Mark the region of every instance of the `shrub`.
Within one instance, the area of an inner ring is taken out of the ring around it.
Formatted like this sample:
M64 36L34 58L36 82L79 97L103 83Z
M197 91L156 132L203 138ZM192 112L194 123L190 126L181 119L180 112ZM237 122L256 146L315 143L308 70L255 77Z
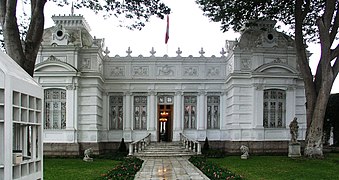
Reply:
M192 157L188 160L203 172L203 173L211 179L229 179L242 180L243 178L239 175L237 175L224 168L222 168L216 165L211 163L206 160L206 157L200 156L194 156Z
M119 146L118 151L119 152L127 152L126 143L125 145L124 138L122 138L122 139Z
M107 179L112 180L110 179L119 180L133 180L135 175L140 169L142 165L143 161L143 160L134 157L132 158L124 158L124 159L120 164L116 166L106 174L102 174L100 179Z
M203 153L204 152L209 150L209 144L208 139L206 136L205 141L203 147L202 151L203 149Z
M214 158L223 158L225 156L225 152L223 150L211 149L210 150L204 151L203 150L203 154L205 157Z

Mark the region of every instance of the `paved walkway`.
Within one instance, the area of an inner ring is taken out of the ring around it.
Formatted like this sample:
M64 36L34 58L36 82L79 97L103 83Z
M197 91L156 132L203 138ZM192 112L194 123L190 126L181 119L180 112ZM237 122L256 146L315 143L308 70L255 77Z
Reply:
M142 167L135 177L135 180L208 180L210 179L201 172L201 171L188 161L188 157L155 157L157 158L150 157L141 158L144 160Z

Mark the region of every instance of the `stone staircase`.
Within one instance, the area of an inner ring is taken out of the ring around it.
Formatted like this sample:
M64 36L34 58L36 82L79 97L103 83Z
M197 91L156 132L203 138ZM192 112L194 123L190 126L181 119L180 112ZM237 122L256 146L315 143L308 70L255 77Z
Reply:
M134 156L139 157L176 157L191 156L197 154L195 153L185 149L182 144L183 143L177 142L153 142L142 151L134 154Z

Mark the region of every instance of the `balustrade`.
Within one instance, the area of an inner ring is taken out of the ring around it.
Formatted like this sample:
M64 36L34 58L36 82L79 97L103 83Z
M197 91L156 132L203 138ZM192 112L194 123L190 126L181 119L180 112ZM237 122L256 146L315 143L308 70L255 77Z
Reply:
M150 144L151 140L151 134L150 132L147 136L137 141L131 142L129 145L129 154L127 155L131 156L135 153L141 152L143 150Z
M183 145L187 151L188 150L194 152L198 155L202 154L201 153L201 146L200 142L199 142L196 140L194 140L186 136L185 134L181 133L180 134L180 140Z

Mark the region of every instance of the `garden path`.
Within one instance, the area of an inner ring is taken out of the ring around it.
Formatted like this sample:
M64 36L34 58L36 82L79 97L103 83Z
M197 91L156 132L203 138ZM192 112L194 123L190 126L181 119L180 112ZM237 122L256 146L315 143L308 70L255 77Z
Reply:
M141 169L135 176L135 180L160 180L158 179L165 180L208 180L210 179L201 172L201 171L188 161L188 157L143 157L144 162Z

